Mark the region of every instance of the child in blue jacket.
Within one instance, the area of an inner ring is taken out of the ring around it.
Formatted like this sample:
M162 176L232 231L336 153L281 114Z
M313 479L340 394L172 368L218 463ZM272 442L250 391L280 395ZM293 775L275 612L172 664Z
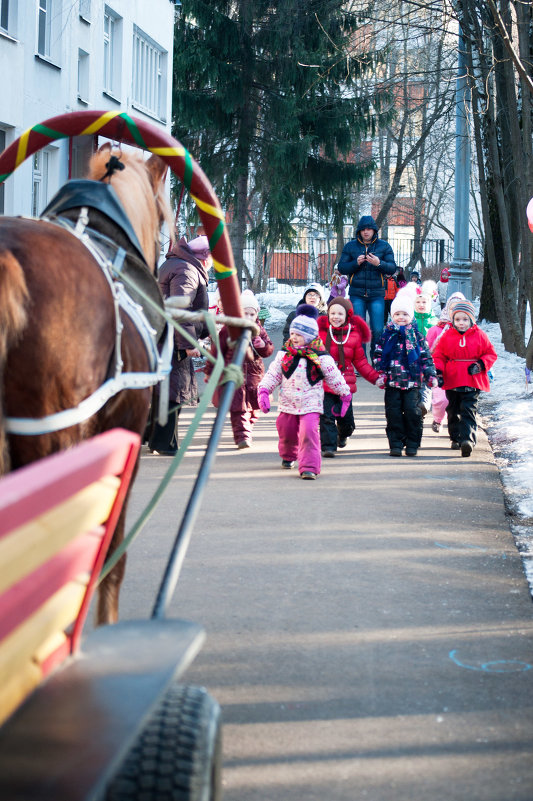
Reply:
M391 320L385 328L375 348L374 366L377 371L386 374L385 401L386 431L389 442L390 456L400 457L405 446L406 456L415 457L422 439L423 422L418 409L419 390L424 380L431 386L437 386L436 372L426 340L413 323L414 307L411 294L406 290L400 290L391 304Z

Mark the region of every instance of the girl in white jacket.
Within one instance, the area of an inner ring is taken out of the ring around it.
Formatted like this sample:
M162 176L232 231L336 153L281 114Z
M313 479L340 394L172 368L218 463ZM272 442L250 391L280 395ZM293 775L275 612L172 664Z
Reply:
M313 480L320 473L321 461L321 450L319 428L320 415L323 411L324 390L323 385L324 379L331 390L340 396L341 401L339 415L343 416L351 401L351 392L333 358L327 353L321 340L318 336L317 309L305 304L298 307L298 314L290 324L290 338L276 356L258 387L258 400L260 408L266 413L270 410L269 394L280 385L278 408L279 414L276 422L279 438L279 453L282 459L281 465L282 469L290 469L297 458L301 478Z

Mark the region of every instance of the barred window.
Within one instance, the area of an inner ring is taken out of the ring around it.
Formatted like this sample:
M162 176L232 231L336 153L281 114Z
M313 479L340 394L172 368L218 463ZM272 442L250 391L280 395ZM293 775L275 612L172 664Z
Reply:
M133 71L132 102L140 109L160 119L164 119L165 115L166 85L166 75L167 53L151 39L134 25L133 42Z

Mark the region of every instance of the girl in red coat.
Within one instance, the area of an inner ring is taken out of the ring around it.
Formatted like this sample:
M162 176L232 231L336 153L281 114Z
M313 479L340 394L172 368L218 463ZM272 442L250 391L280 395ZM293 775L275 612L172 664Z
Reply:
M439 339L433 353L433 358L440 384L445 389L448 402L448 429L452 449L460 449L463 457L469 457L476 443L477 426L476 415L480 391L490 391L490 385L487 373L496 360L497 355L488 337L476 324L474 305L469 300L461 300L452 306L450 314L452 325Z
M348 385L352 394L356 392L356 369L368 382L383 386L385 378L368 363L362 344L369 342L371 338L370 328L361 317L354 315L351 302L347 299L338 297L331 300L328 305L328 314L318 318L319 335L325 345L327 351L331 354ZM322 457L334 457L337 449L345 447L348 438L355 429L353 409L351 402L345 415L340 417L336 408L338 398L325 383L324 410L320 417L320 432Z

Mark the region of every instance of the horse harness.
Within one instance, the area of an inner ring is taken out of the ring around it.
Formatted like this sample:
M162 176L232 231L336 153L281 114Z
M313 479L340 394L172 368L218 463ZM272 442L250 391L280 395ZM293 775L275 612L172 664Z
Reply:
M173 350L173 327L164 318L164 303L157 281L148 268L136 235L115 191L111 185L86 179L68 181L59 191L39 218L67 230L87 248L100 268L107 281L114 304L115 316L115 341L113 361L106 381L93 393L74 408L61 411L39 419L10 417L6 419L6 429L10 434L27 435L42 435L82 423L101 409L110 398L126 389L142 389L164 382L168 384ZM149 372L124 372L121 351L123 324L119 314L121 310L127 314L143 341L149 360ZM162 390L159 394L159 419L164 425L168 412L168 391Z

